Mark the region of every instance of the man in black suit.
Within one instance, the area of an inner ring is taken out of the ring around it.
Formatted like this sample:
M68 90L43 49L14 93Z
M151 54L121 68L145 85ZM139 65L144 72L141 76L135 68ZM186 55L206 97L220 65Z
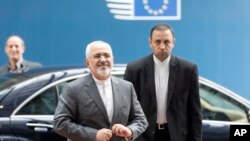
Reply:
M34 62L26 60L23 57L23 53L25 52L25 48L24 41L18 36L14 35L12 36L11 36L7 39L5 47L5 52L7 55L9 59L9 63L1 67L0 68L0 76L1 74L10 73L21 73L26 71L32 68L40 67L43 66L39 63Z
M132 62L128 64L125 72L124 79L133 83L139 100L149 123L149 127L141 137L137 140L144 141L201 141L202 131L202 115L200 105L199 89L198 74L198 70L196 65L188 61L172 55L172 50L174 46L175 42L174 32L170 26L166 24L160 24L154 26L151 30L149 40L150 47L152 48L153 54L147 56L141 59Z

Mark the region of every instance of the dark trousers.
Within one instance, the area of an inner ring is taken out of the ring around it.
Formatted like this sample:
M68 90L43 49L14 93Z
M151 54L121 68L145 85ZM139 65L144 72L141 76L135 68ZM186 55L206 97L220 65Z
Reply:
M170 137L169 128L168 130L168 125L167 124L164 124L164 126L160 127L164 129L159 129L159 127L157 124L155 131L155 141L171 141Z

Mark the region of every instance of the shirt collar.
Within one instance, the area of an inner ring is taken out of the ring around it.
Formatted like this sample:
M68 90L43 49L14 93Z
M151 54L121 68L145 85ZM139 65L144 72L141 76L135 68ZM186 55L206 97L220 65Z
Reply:
M164 61L160 61L154 54L153 57L154 62L157 66L160 65L165 65L169 64L171 56L170 54Z
M10 63L9 63L8 67L10 71L16 71L21 72L22 68L24 67L23 62L23 58L21 58L16 64L14 67L16 68L14 68L12 67Z
M21 58L17 63L16 65L18 69L21 69L23 66L23 59Z
M93 78L97 85L102 85L107 86L111 84L111 80L109 76L106 80L100 80L96 78L93 76Z

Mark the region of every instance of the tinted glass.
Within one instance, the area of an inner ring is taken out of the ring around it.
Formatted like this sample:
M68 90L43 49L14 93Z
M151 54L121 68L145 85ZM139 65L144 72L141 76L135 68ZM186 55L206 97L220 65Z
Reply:
M48 89L33 99L22 108L17 114L18 115L53 115L55 111L55 109L57 105L58 99L57 94L58 96L56 87L51 87L53 88Z
M203 115L203 119L207 120L226 121L244 122L248 122L245 110L241 104L233 99L222 93L214 89L204 85L200 85L200 90L201 104Z

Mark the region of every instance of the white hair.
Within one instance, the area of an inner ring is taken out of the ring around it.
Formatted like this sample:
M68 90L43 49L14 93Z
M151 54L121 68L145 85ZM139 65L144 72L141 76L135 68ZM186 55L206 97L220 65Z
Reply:
M86 53L85 51L86 58L89 58L90 56L90 49L94 46L103 46L107 47L110 51L111 55L113 56L112 50L110 45L106 42L102 41L98 40L100 41L94 41L88 44L86 48Z

